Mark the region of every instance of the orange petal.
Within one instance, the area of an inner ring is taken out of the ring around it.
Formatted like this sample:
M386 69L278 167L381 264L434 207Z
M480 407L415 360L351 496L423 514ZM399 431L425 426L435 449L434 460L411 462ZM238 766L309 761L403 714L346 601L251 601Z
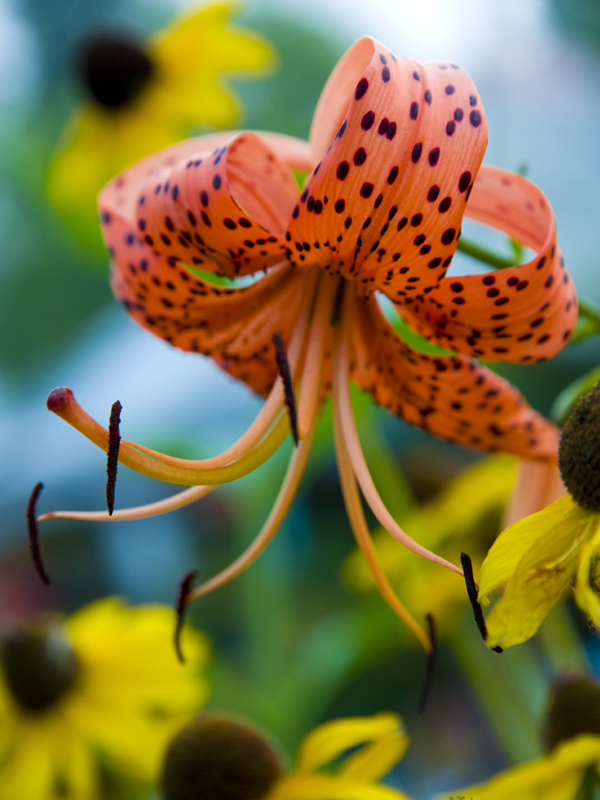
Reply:
M297 264L315 262L328 269L363 281L370 290L384 287L394 280L395 292L420 280L434 286L445 268L433 272L428 263L435 258L448 263L456 248L457 236L465 209L467 190L479 168L487 142L487 126L481 102L469 76L456 65L445 63L421 64L412 59L398 58L374 39L361 39L346 53L332 74L316 110L311 139L315 155L321 155L327 141L332 143L313 173L292 215L290 259Z
M399 338L383 315L375 298L358 302L353 335L353 379L369 392L377 402L410 423L448 440L481 450L514 453L531 459L556 457L559 431L530 407L518 391L506 381L468 357L435 357L414 351Z
M240 134L212 152L201 152L149 176L140 186L137 208L137 224L141 237L160 254L232 277L257 272L284 260L286 247L283 233L299 192L291 169L255 134Z
M554 217L550 204L540 189L523 177L497 168L483 166L476 180L467 207L467 216L503 231L535 251L535 257L525 264L489 273L443 279L426 296L420 283L413 299L407 296L400 300L386 289L386 294L401 304L400 314L422 335L461 352L489 360L532 362L553 356L564 347L574 327L577 316L577 297L556 242L556 231Z
M134 233L130 225L119 213L105 214L103 234L112 256L111 284L114 294L138 324L181 349L209 355L224 369L262 395L268 393L278 373L271 337L278 330L287 346L302 303L303 289L310 276L285 266L275 268L263 278L244 288L219 287L199 280L177 262L158 255Z

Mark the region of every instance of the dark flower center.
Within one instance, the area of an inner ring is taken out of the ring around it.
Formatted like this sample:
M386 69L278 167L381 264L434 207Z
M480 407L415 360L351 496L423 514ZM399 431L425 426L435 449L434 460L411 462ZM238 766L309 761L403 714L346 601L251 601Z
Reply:
M14 699L23 711L33 714L43 712L54 704L74 683L77 672L77 661L74 653L65 641L46 632L22 630L3 640L0 652L0 662L3 669L6 681Z
M565 424L559 448L559 467L562 479L576 503L585 510L600 512L600 382L594 388L580 399Z
M97 102L107 108L116 109L129 103L138 93L151 76L154 67L150 59L138 43L118 34L100 33L89 37L82 43L78 59L78 73L85 86Z
M546 717L545 730L545 743L548 750L553 749L558 743L581 734L593 734L600 735L600 685L590 678L584 675L566 675L559 678L553 686Z
M203 715L181 731L172 741L166 753L161 780L162 796L164 800L260 800L267 797L281 773L280 760L271 745L258 733L245 725L226 717L214 715Z

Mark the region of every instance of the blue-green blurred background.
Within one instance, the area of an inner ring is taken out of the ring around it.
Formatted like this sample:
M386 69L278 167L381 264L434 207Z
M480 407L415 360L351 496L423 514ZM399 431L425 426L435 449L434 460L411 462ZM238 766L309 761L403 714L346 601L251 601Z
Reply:
M57 522L43 526L43 546L53 585L49 591L39 587L27 560L23 509L34 482L45 481L40 508L103 508L104 455L45 409L46 396L53 387L67 384L90 413L103 422L114 400L121 400L123 436L185 455L208 456L237 438L258 408L258 400L203 358L179 352L135 327L109 294L105 255L84 248L49 204L44 191L46 169L64 122L83 95L72 69L77 45L84 33L116 25L144 37L167 22L180 5L158 0L0 0L0 411L1 470L0 613L8 620L36 607L52 606L68 611L99 595L118 592L133 601L173 601L178 578L193 565L207 578L233 558L267 515L289 448L259 473L179 513L135 523L94 526ZM600 14L595 0L449 0L349 2L345 0L249 0L238 19L271 39L280 53L280 69L269 78L236 85L245 105L244 125L307 137L313 107L328 73L348 45L361 35L373 34L398 53L426 60L448 58L464 66L477 84L488 114L490 139L486 162L526 173L547 193L557 215L560 244L579 291L598 300L598 220L600 216ZM417 719L415 710L424 656L398 635L381 600L370 601L365 628L381 626L370 649L360 643L345 612L363 605L338 582L338 566L353 544L339 490L330 434L324 424L301 492L270 551L241 580L196 605L192 618L214 636L218 656L213 703L253 715L292 748L306 728L325 717L390 709L403 713L414 741L400 773L400 785L419 799L438 789L479 779L506 762L505 748L487 724L455 647L442 649L438 678L429 714ZM469 452L436 443L381 411L366 407L360 409L361 422L384 442L387 455L404 472L417 497L425 497L474 458ZM502 369L540 410L548 412L559 390L600 361L597 340L591 339L546 364ZM504 656L522 680L529 701L514 718L540 711L544 700L537 676L551 677L552 667L539 665L534 649ZM149 502L167 493L164 488L121 468L117 490L117 506ZM462 657L484 676L493 657L465 632ZM494 692L498 676L493 673L486 691ZM458 257L453 271L470 266Z

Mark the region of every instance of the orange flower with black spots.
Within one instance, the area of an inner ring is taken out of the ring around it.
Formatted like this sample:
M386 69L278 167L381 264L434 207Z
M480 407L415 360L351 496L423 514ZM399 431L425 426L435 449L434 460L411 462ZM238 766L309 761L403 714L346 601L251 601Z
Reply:
M577 298L558 249L552 209L540 189L521 176L481 164L487 142L487 124L481 100L468 74L446 61L424 64L396 56L377 41L364 37L346 52L334 70L317 105L308 142L277 134L240 132L210 135L188 140L141 161L113 180L100 194L103 233L112 259L111 285L117 298L137 323L177 347L206 355L267 400L254 423L224 454L199 462L167 456L130 442L121 442L119 461L148 476L194 487L170 500L137 510L115 511L113 519L156 513L180 506L257 467L277 448L289 429L284 406L287 400L298 441L273 510L254 543L232 566L190 594L196 598L226 581L250 564L271 539L288 508L305 466L320 400L330 392L333 396L336 448L343 491L352 527L385 598L429 648L429 639L396 599L376 559L363 513L358 487L381 524L409 549L461 573L458 568L411 540L387 511L376 490L363 457L351 407L349 385L353 380L378 402L410 423L451 441L484 450L516 453L527 459L556 460L557 429L529 407L515 388L474 359L531 362L555 355L566 343L577 318ZM484 275L446 278L465 214L518 240L536 253L528 263ZM49 406L106 451L109 434L84 413L67 389L52 393ZM429 354L413 349L399 336L379 305L378 295L389 299L402 319L429 341L452 350L447 354ZM233 279L265 273L252 283L218 285L211 275ZM294 172L307 173L300 191ZM282 358L289 368L289 379L282 378Z

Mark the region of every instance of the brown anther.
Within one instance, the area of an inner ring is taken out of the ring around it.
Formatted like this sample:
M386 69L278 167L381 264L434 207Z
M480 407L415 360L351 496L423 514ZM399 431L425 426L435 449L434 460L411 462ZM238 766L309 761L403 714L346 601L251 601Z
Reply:
M109 435L107 453L107 464L106 471L107 475L106 492L106 498L108 513L112 515L114 508L116 483L118 464L119 449L121 440L119 427L120 423L120 413L123 407L118 400L112 404L108 430Z
M481 607L478 601L478 592L477 585L474 579L471 557L462 551L461 556L461 564L463 569L468 596L472 606L476 624L483 639L487 641L487 628ZM492 648L495 652L502 653L503 649L499 646Z
M181 636L188 602L188 598L198 574L197 570L191 570L185 574L179 583L179 589L175 609L177 618L174 636L174 644L176 653L179 661L183 664L185 661L181 646Z
M297 420L297 412L294 392L289 364L285 347L281 334L277 332L273 334L272 340L275 348L275 352L279 373L283 381L284 389L285 403L288 409L288 414L293 438L296 446L299 442Z
M43 488L43 484L40 482L35 485L27 504L26 515L30 555L36 572L42 583L47 587L51 582L44 568L41 553L39 542L39 531L36 518L36 503Z
M59 415L67 409L73 399L73 393L68 387L58 387L50 393L47 399L47 409Z
M431 648L426 655L425 679L418 705L418 713L422 715L425 711L433 683L437 658L437 641L435 627L435 621L432 613L427 613L426 618L428 625L429 638L431 643Z

